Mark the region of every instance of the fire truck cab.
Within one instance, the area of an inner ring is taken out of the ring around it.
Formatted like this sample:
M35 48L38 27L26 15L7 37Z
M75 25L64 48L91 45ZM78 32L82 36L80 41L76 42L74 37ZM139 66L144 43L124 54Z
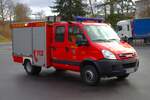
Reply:
M57 70L62 71L69 70L73 71L80 72L81 77L84 82L89 85L96 85L102 77L117 77L120 79L124 79L134 72L138 71L139 61L138 55L134 48L127 43L121 40L120 39L115 31L108 25L104 23L98 23L101 20L95 19L82 18L78 17L77 19L83 21L79 22L53 22L55 23L42 22L17 23L12 24L12 28L13 40L12 45L13 51L12 53L13 61L19 63L23 64L26 72L30 75L38 75L40 72L42 67L48 68L53 67ZM93 20L98 22L87 22L87 20Z

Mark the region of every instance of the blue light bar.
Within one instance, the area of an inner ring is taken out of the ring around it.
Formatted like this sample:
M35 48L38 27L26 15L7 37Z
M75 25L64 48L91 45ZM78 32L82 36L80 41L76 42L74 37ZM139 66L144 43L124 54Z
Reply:
M77 16L76 15L75 20L80 22L89 21L99 22L103 22L105 20L102 18L88 18Z

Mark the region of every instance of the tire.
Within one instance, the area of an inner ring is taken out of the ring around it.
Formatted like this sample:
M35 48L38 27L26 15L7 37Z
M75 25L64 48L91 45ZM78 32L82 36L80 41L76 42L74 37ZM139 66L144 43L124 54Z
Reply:
M146 43L147 45L148 40L146 37L144 40L145 45Z
M89 65L84 66L81 70L81 75L82 81L88 85L93 86L94 86L98 84L100 80L100 76L98 72L95 67L96 66Z
M130 74L124 74L126 75L117 76L118 80L123 80L127 78Z
M24 65L24 68L27 74L30 75L39 75L39 73L40 73L42 68L40 67L35 66L31 65L31 62L30 61L26 61Z
M145 44L149 44L150 42L150 38L145 38L144 41Z

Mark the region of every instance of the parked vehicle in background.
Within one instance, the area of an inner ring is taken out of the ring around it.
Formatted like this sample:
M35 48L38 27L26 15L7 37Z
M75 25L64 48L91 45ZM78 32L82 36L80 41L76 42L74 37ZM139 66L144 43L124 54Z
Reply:
M73 22L50 22L52 23L44 22L18 23L12 24L13 40L12 44L13 50L12 57L13 55L13 61L19 63L23 64L26 71L30 75L36 75L40 73L42 67L48 68L53 67L57 70L60 71L68 70L80 72L81 77L83 81L89 85L96 85L102 77L116 77L120 79L124 79L130 75L138 70L139 63L139 59L137 54L134 48L127 43L123 41L121 41L116 32L107 24L103 23L98 19L77 17L77 21Z
M146 18L144 19L139 19L123 20L118 22L117 25L117 29L119 37L123 39L128 41L132 41L134 39L144 39L145 44L146 43L149 43L150 41L150 18Z

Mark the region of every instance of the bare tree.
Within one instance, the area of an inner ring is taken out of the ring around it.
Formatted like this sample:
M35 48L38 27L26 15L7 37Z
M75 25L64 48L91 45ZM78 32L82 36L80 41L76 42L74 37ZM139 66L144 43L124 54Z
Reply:
M94 12L92 2L93 1L89 0L90 7L92 15L94 16Z
M136 11L135 6L135 2L134 4L133 0L119 0L118 3L118 9L120 14L128 14L135 13L135 9Z
M113 15L111 14L115 14L119 13L117 14L128 15L126 14L130 15L131 13L135 13L135 2L134 4L133 0L103 0L102 2L96 5L98 7L96 8L103 9L104 9L105 15L106 16L109 14Z
M27 5L19 3L18 2L14 8L14 20L16 21L20 21L18 22L23 21L29 21L30 20L29 16L31 15L31 10Z
M12 8L13 4L12 0L0 0L0 19L3 21L9 20L7 19L11 16L9 15L12 14Z
M150 7L150 6L146 6L144 10L141 12L140 11L139 17L141 18L145 18L150 17L150 9L149 11Z
M40 19L40 20L44 19L45 15L44 11L42 10L38 12L37 13L38 19Z
M141 18L150 17L150 0L144 0L140 1L136 1L140 3L137 7L136 11L137 9L137 12L136 13L138 18Z
M10 0L10 2L8 2L8 6L9 12L8 14L10 23L12 22L12 19L14 19L14 6L15 8L14 2Z

